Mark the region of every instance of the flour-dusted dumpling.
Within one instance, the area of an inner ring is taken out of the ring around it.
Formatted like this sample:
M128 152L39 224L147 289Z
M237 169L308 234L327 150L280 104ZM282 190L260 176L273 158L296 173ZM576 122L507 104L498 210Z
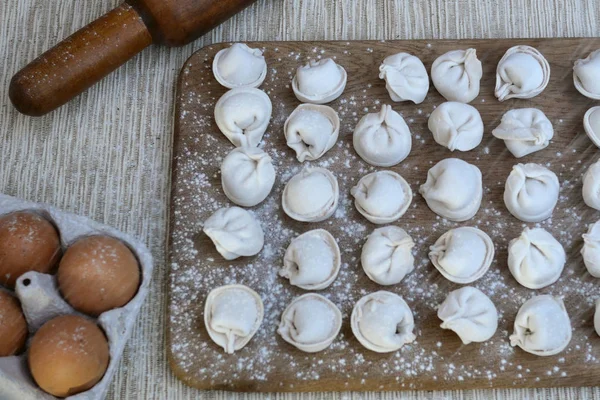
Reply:
M354 335L361 344L368 349L380 353L392 352L400 349L403 345L413 342L416 338L414 332L414 320L412 312L402 297L387 291L379 291L362 297L356 304L351 315L351 327Z
M595 308L594 321L594 325L595 331L599 336L600 334L600 299L597 299L595 304L596 304Z
M414 269L414 257L412 253L412 249L415 243L405 230L395 226L388 226L375 229L369 236L362 249L361 258L361 262L363 269L368 277L373 281L381 285L393 285L402 281L404 277Z
M473 149L481 143L484 131L484 126L480 114L477 109L470 105L458 102L445 102L436 108L431 114L428 121L428 127L437 143L447 148L451 151L457 150L462 151L468 151Z
M496 308L492 301L482 292L474 287L466 286L450 293L438 309L437 315L443 322L440 328L453 330L465 345L474 342L484 342L488 340L495 334L498 324L498 313Z
M538 164L532 163L527 164L518 164L514 166L506 181L504 195L504 201L507 208L512 215L521 220L527 222L540 222L550 217L558 201L560 185L557 176L550 170Z
M560 298L549 295L540 295L532 298L527 301L522 305L517 314L514 325L514 332L510 337L511 346L519 346L525 351L532 354L540 356L549 356L557 354L564 350L570 342L572 335L571 323L563 302Z
M582 59L576 60L574 64L573 73L574 84L577 90L586 97L597 100L600 100L600 48L590 53L586 58Z
M584 129L587 135L592 141L596 146L600 148L600 106L596 106L589 109L584 116Z
M306 160L315 160L319 158L332 148L338 139L340 124L338 113L330 107L322 105L306 104L301 104L292 113L286 121L284 127L284 133L288 146L295 151L298 161L303 162Z
M261 140L267 128L270 121L272 110L272 104L267 94L261 90L253 88L236 88L225 93L216 103L214 113L217 125L221 132L237 147L243 147L247 146L256 147Z
M541 93L546 87L549 81L550 75L550 66L548 62L538 50L530 46L522 45L510 47L500 61L497 67L495 95L501 101L507 100L513 98L519 98L523 99L535 97Z
M519 237L510 241L508 248L508 264L510 272L520 284L530 289L539 289L550 285L556 282L559 278L563 270L566 260L566 254L561 244L548 232L542 228L525 228Z
M204 320L206 328L212 340L224 349L226 353L231 354L241 349L249 342L259 329L264 317L264 308L262 300L256 292L244 285L230 285L217 288L211 291L206 300L204 312Z
M231 207L227 208L221 208L205 221L203 231L214 243L218 252L227 260L232 260L242 256L250 256L258 254L264 245L264 233L258 221L247 211L239 207Z
M406 53L399 53L385 58L379 69L380 71L379 78L386 80L386 87L392 100L396 102L411 101L418 105L423 102L429 90L429 79L426 68L420 59L413 55Z
M465 221L473 217L477 212L481 204L483 192L481 172L478 167L456 158L448 158L439 162L429 170L426 182L421 186L419 191L426 201L430 209L440 216L453 221Z
M362 118L357 125L354 131L353 138L353 143L355 150L360 157L368 163L374 166L387 167L395 165L401 162L409 155L412 145L412 141L410 129L401 115L393 110L390 105L384 105L379 113L369 113Z
M493 243L489 236L485 232L473 227L459 227L448 231L441 236L430 248L429 257L437 270L447 279L453 282L463 284L471 283L480 278L487 272L493 260L495 251Z
M286 251L284 258L284 267L279 271L279 275L290 280L290 284L306 290L322 290L329 286L336 278L339 272L341 265L341 256L339 247L335 239L328 231L321 229L317 229L306 232L292 240Z
M590 225L587 232L582 235L584 243L583 247L581 251L586 268L591 275L597 278L600 278L600 220L595 223Z
M307 64L298 68L292 82L292 87L295 95L301 102L317 104L323 104L331 102L340 96L343 92L345 88L347 80L347 74L344 68L336 63L330 58L318 60L310 60Z
M392 171L378 171L367 175L360 179L357 185L351 189L351 193L355 200L355 205L358 211L366 218L373 223L378 224L384 224L392 222L400 218L406 212L412 201L412 191L409 184L398 174Z
M235 43L230 47L219 51L216 55L213 62L213 72L216 79L220 84L230 89L238 87L247 87L254 88L258 87L264 82L267 72L267 65L263 53L260 49L253 49L242 43Z
M273 166L271 157L262 150L254 147L238 147L230 152L224 159L221 165L221 179L223 190L227 197L236 204L248 207L254 206L262 202L268 196L271 191L275 181L275 170Z
M582 192L584 201L586 205L597 210L600 210L600 161L591 165L586 172L583 177L583 187Z
M553 137L554 133L552 124L543 112L534 108L527 108L523 109L516 109L510 110L503 115L500 125L492 131L493 136L504 141L507 148L515 157L519 158L532 153L546 148Z
M337 208L339 197L339 188L337 180L331 172L324 168L319 168L307 167L291 178L289 182L285 186L282 197L282 204L284 212L290 217L301 222L317 222L322 221L330 217L334 213Z
M439 93L448 100L457 102L468 103L475 99L479 95L480 87L480 81L482 77L482 65L476 54L476 50L471 48L466 50L455 50L444 54L436 59L432 66L431 76L434 85Z
M313 353L321 351L330 346L339 333L342 325L342 316L341 312L336 305L321 295L309 293L294 299L290 305L283 312L280 324L277 331L282 337L287 342L304 352Z

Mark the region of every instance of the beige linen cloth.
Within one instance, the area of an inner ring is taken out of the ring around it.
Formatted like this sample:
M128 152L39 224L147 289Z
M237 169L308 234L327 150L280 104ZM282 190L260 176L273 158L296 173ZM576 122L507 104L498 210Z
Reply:
M598 36L600 32L600 1L593 0L262 0L195 43L179 49L155 47L148 49L84 95L50 115L36 119L19 115L10 105L7 95L10 77L30 60L72 32L118 5L118 0L0 0L0 61L2 68L0 111L0 192L36 201L49 203L68 211L87 216L137 236L147 244L154 254L156 265L152 290L142 310L111 387L108 399L193 399L258 398L303 399L339 398L358 399L545 399L552 398L585 399L600 398L600 389L484 390L453 392L358 393L263 395L238 395L219 392L201 392L187 387L171 374L166 359L165 329L166 319L166 225L168 214L174 104L176 79L183 62L194 52L209 43L225 41L278 40L496 38Z

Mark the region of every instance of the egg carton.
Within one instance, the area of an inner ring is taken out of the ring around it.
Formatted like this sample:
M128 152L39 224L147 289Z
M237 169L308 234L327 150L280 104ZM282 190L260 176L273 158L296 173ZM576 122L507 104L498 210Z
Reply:
M104 234L120 239L130 247L139 261L141 272L141 282L138 292L129 303L122 307L105 312L96 319L106 335L109 343L110 359L107 371L101 380L92 389L66 398L72 400L99 400L105 398L110 383L116 371L126 343L131 333L133 325L149 289L153 267L152 257L146 246L134 238L106 225L100 224L84 217L64 212L48 205L25 201L0 193L0 216L15 211L34 211L50 220L59 230L63 250L79 238L96 234ZM36 272L27 272L16 281L15 293L21 303L29 328L30 333L27 348L33 335L45 322L59 315L71 314L82 315L73 309L60 295L55 276ZM57 398L42 391L33 380L27 364L27 352L18 356L0 357L0 400L49 400Z

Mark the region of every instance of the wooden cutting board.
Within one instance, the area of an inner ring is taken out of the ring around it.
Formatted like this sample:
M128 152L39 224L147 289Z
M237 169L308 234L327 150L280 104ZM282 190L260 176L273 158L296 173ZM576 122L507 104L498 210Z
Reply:
M214 80L211 66L215 53L227 45L215 45L202 49L189 59L181 73L177 93L170 229L168 348L170 363L175 374L187 384L202 389L219 389L241 391L306 391L434 389L464 389L494 387L537 387L598 385L600 374L600 339L593 330L594 300L600 296L600 282L586 273L580 251L586 226L600 218L600 213L583 204L581 176L600 153L583 132L582 115L595 103L579 94L573 86L572 63L600 46L600 39L558 39L508 40L349 42L262 42L249 45L264 49L269 70L263 87L273 102L273 118L261 145L272 156L278 175L274 189L266 201L253 209L266 234L265 248L255 257L225 262L202 231L202 223L218 208L231 205L220 187L220 160L234 148L218 129L213 118L214 103L227 91ZM418 55L429 70L436 57L450 50L475 47L485 70L479 97L471 103L480 111L486 128L482 144L471 152L452 152L436 144L427 128L428 114L444 100L432 86L424 104L398 103L392 105L406 120L414 136L412 152L404 162L393 168L411 184L415 196L408 212L395 224L407 230L415 241L415 270L402 282L386 289L403 296L415 314L417 341L392 354L377 354L364 349L352 335L348 318L355 302L364 295L384 288L368 280L360 265L360 250L368 234L376 228L355 210L349 190L363 176L376 169L361 161L352 148L352 131L365 112L377 112L383 104L391 104L384 82L378 78L378 68L384 57L401 51ZM334 216L324 222L309 224L296 222L285 216L280 206L283 185L302 167L284 141L283 123L298 104L289 85L297 67L311 58L332 57L348 71L348 84L343 95L330 105L339 112L342 123L338 144L313 165L325 166L337 176L340 186L340 207ZM316 227L327 229L337 238L342 251L343 269L333 285L321 292L339 306L344 316L342 332L330 348L317 354L304 354L282 340L276 333L281 313L293 298L304 293L276 275L291 238ZM569 260L558 283L536 292L519 286L507 268L507 244L528 225L509 215L502 200L505 181L514 163L533 162L545 164L559 176L562 195L551 219L541 224L564 245ZM461 287L442 278L429 261L427 251L440 235L456 226L476 226L491 235L496 247L496 259L487 274L473 285L489 295L500 312L499 330L489 342L464 346L453 332L440 329L436 309L450 291ZM203 322L204 300L211 289L230 283L246 284L261 294L265 307L265 320L255 338L242 350L228 356L210 340ZM478 166L483 173L484 193L482 205L476 217L464 223L451 223L434 215L417 191L426 178L428 169L441 159L455 156ZM538 358L508 344L517 309L534 294L563 295L575 331L567 350L556 356ZM550 62L552 72L548 88L535 99L498 102L494 96L495 68L508 47L527 43L539 49ZM533 106L542 109L555 126L555 137L549 147L517 161L491 133L506 110Z

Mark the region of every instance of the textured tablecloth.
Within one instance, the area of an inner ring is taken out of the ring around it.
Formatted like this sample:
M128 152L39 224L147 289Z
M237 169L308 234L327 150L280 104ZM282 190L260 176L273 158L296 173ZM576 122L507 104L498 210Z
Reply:
M165 329L166 309L166 244L175 88L177 75L184 62L193 52L210 43L224 41L283 40L423 39L599 36L600 32L600 1L594 0L262 0L195 43L179 49L151 47L80 98L50 115L36 119L19 115L10 105L7 94L10 77L21 67L62 38L116 6L119 0L0 0L0 61L2 65L0 111L0 192L36 201L45 202L114 226L143 240L154 253L156 264L153 286L124 354L120 369L113 381L109 399L222 399L232 397L264 398L264 395L236 395L219 392L202 392L186 387L171 374L166 359ZM343 394L273 395L269 397L285 399L358 398L375 399L495 399L600 398L600 388L540 390L486 390L455 392L423 392Z

